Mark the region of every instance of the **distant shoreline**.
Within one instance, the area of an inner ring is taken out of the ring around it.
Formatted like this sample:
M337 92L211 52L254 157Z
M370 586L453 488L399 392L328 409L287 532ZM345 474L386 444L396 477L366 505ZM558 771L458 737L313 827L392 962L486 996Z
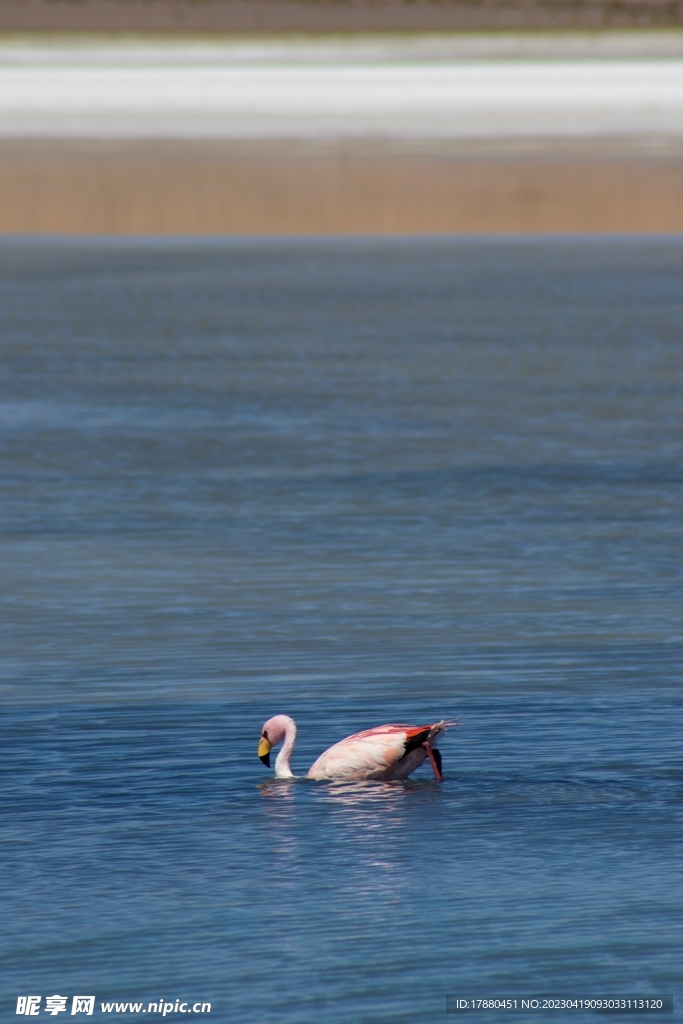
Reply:
M334 33L468 31L504 31L635 29L683 27L683 0L417 0L217 0L4 0L0 6L0 33L27 32L115 32L188 34L218 32L256 34L289 32L302 33Z
M338 35L185 38L95 34L5 37L0 46L0 232L14 234L121 235L334 235L624 233L683 234L683 33L678 31L609 32Z

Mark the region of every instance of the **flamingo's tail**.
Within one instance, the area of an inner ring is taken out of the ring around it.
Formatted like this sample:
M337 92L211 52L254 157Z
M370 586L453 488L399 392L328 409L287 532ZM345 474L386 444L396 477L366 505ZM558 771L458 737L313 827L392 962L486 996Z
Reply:
M431 726L427 741L430 741L437 737L440 733L448 729L462 726L461 722L457 720L443 720Z

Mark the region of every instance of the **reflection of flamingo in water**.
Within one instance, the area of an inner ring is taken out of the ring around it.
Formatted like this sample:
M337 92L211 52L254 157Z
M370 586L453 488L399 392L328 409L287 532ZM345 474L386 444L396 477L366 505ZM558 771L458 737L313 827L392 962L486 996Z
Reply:
M393 724L380 726L354 734L333 745L316 760L307 773L307 777L317 780L341 780L354 781L370 779L387 781L405 779L428 757L437 780L443 780L441 755L432 743L442 731L459 723L445 720L430 725L416 726ZM275 769L276 778L294 778L290 765L290 759L296 738L296 723L287 715L276 715L264 724L258 750L258 756L266 766L270 766L270 749L285 740L276 760Z

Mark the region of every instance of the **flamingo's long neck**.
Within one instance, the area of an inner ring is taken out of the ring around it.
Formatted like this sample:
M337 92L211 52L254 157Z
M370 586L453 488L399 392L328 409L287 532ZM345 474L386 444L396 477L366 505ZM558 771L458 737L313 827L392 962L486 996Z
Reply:
M275 762L275 772L276 778L295 778L290 767L290 758L295 744L297 731L295 723L291 718L287 720L284 742Z

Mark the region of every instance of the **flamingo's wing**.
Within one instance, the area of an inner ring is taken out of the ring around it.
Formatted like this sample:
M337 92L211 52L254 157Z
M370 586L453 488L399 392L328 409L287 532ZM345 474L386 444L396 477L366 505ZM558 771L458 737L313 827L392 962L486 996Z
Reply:
M311 767L308 773L309 778L320 780L345 779L349 780L374 779L400 777L408 773L401 772L398 767L402 759L406 758L404 765L410 771L414 770L427 755L423 745L426 741L430 741L449 723L441 722L433 725L417 726L393 724L376 727L350 736L331 747L321 755Z

